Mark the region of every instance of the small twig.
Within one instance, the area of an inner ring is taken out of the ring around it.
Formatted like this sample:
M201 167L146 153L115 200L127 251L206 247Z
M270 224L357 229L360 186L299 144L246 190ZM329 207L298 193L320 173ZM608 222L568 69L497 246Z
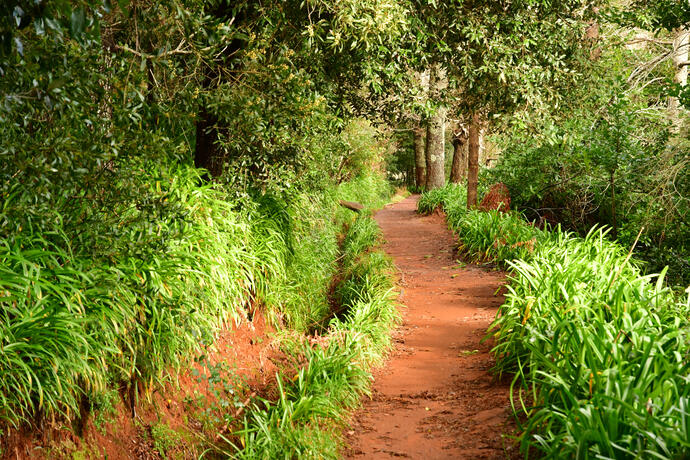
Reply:
M148 59L156 59L165 57L173 55L177 55L192 54L194 51L182 49L182 47L186 40L182 40L175 49L163 52L159 54L152 54L141 52L131 48L126 45L115 45L115 48L125 51L129 52L137 56Z

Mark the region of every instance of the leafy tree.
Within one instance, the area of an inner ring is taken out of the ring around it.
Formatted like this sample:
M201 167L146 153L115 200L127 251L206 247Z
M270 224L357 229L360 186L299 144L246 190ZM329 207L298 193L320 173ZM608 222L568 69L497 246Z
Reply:
M511 111L526 105L541 107L558 100L560 93L577 73L577 65L581 60L582 36L586 20L594 14L591 3L578 0L556 1L485 2L481 1L446 2L424 1L413 2L414 16L425 54L423 59L443 65L459 90L456 102L461 111L468 114L474 125L471 130L478 131L480 122ZM475 168L470 166L468 181L468 207L476 205ZM477 163L478 143L470 142L469 160L471 165Z

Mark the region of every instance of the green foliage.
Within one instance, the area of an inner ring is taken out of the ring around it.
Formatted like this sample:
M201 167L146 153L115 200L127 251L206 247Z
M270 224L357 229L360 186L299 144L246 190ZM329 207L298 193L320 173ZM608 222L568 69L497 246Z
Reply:
M418 205L418 213L429 214L438 208L444 211L449 228L462 237L459 246L464 252L478 260L490 260L504 262L517 258L527 257L540 242L549 238L548 234L530 225L526 225L521 215L511 213L468 211L466 207L466 190L463 186L455 184L448 184L444 187L426 192L421 196Z
M352 258L360 256L365 251L369 248L374 247L380 241L382 237L380 229L375 221L367 216L359 215L351 225L342 243L343 262L345 266L350 266L353 262Z
M94 415L93 422L97 429L104 434L105 430L105 424L113 420L117 413L116 406L120 399L120 396L118 391L114 389L109 389L99 393L97 393L91 397L91 409Z
M608 13L608 16L616 22L627 26L638 27L657 31L661 29L672 30L686 27L690 22L690 6L683 2L678 2L671 0L636 0L632 2L632 7L624 8L614 5Z
M166 366L175 365L182 354L198 347L200 341L209 341L216 329L226 320L243 317L242 308L255 279L253 255L246 250L247 225L237 221L228 203L209 187L193 186L196 172L179 170L170 193L163 192L166 199L184 206L186 217L182 222L159 220L157 235L163 235L166 226L179 226L181 234L166 241L164 253L142 243L142 233L136 228L116 239L106 253L94 259L93 248L73 247L62 229L49 240L20 233L3 246L2 260L3 280L3 340L2 367L6 389L1 412L3 418L13 422L39 409L46 413L56 412L68 416L77 412L79 394L103 389L108 380L125 381L135 377L146 380L159 375ZM138 244L146 250L135 257L128 252ZM116 251L122 242L125 249Z
M578 76L584 44L581 39L586 19L594 14L593 3L578 0L550 1L538 1L502 3L489 1L454 3L450 2L422 1L412 2L415 10L414 20L420 31L418 38L423 63L443 63L459 90L456 105L463 112L501 113L525 105L543 107L546 101L557 101L564 84Z
M368 393L370 378L368 369L381 358L390 345L389 331L399 320L392 293L391 262L381 252L369 252L377 241L376 223L370 217L359 217L350 227L343 246L344 256L343 266L346 277L338 289L351 293L343 296L343 306L348 310L332 320L326 335L315 345L301 342L290 345L292 351L298 350L306 363L294 376L276 375L280 397L278 401L259 400L245 417L243 428L235 434L240 437L241 446L236 446L236 458L338 458L338 440L332 429L333 423L343 423L346 411L357 406L360 395Z
M528 258L535 247L548 238L548 234L534 227L525 224L522 216L515 214L503 214L497 211L481 212L474 211L467 213L459 219L449 216L448 219L451 227L458 235L462 235L461 249L480 260L495 260L503 262L519 258Z
M510 262L513 272L506 301L492 327L496 342L497 372L515 372L514 386L520 389L518 411L523 407L528 417L522 428L521 444L523 449L536 448L550 458L577 457L636 458L640 455L662 458L676 458L690 447L690 439L686 430L688 393L687 365L683 356L687 354L688 307L675 300L671 291L663 286L663 277L641 276L634 263L630 263L622 247L607 240L602 230L594 230L583 239L557 231L550 241L540 244L528 259Z
M677 118L669 112L669 97L679 92L668 88L676 72L670 62L657 60L660 55L672 57L670 47L676 34L659 30L653 45L628 46L642 32L622 29L616 24L606 23L604 15L596 29L598 35L586 73L577 85L573 85L559 106L551 107L548 111L527 110L501 123L502 133L492 138L502 151L498 165L489 172L490 180L504 182L510 190L513 205L530 219L561 223L566 228L585 235L594 224L612 226L610 235L626 246L631 246L640 230L644 229L636 249L636 257L648 262L648 272L656 272L669 265L668 279L674 284L687 285L690 264L689 229L686 223L690 205L690 169L688 163L687 121L681 108ZM630 15L647 14L658 6L663 9L664 2L634 2L636 5L647 3L645 9L625 8Z
M341 200L359 202L365 205L367 210L379 209L388 202L393 190L390 184L384 180L380 172L370 171L359 176L354 180L341 184L337 188L337 198ZM340 221L343 216L351 216L351 212L343 208L339 210Z
M414 141L414 134L412 130L403 130L394 133L393 138L395 141L395 151L386 157L386 170L388 173L389 180L399 186L413 187L415 180L415 164Z
M240 211L232 193L209 185L199 186L199 171L189 167L150 170L149 183L141 175L141 195L128 205L122 201L112 208L90 208L94 201L78 200L79 209L93 214L86 224L67 211L63 219L39 212L31 190L18 188L5 203L6 222L14 223L21 210L28 211L21 223L1 228L7 236L0 249L2 306L0 368L3 378L0 417L13 424L38 412L75 416L82 394L104 390L109 382L150 381L164 376L166 369L180 365L191 352L212 341L216 330L230 320L243 320L249 301L264 302L278 321L297 330L308 330L327 314L327 290L335 265L339 224L333 218L343 212L337 204L337 197L380 203L391 190L376 173L362 176L316 198L303 194L294 196L292 204L266 194L244 202ZM62 195L57 198L70 202L70 197Z
M417 211L422 214L430 214L438 208L442 209L446 212L462 212L466 207L467 194L465 186L462 185L449 183L442 187L423 193L419 200L417 207Z
M335 180L339 183L348 181L358 176L369 174L373 171L378 171L383 161L387 156L387 140L384 133L374 127L368 122L362 119L358 119L347 125L341 135L344 142L347 154L342 157L339 167L338 174Z
M164 423L159 423L151 426L151 436L153 440L155 450L164 458L170 458L169 454L179 443L181 439L181 435Z
M584 239L560 230L546 232L534 228L512 214L471 212L447 220L457 230L463 247L480 257L507 263L511 270L506 298L488 332L495 342L496 373L514 373L512 405L522 432L519 438L524 455L537 451L547 458L637 458L641 455L658 458L679 458L690 448L687 405L690 397L687 364L690 299L683 304L664 283L665 270L659 275L641 275L638 263L618 244L606 238L606 231L594 227ZM529 247L515 244L531 240Z
M553 125L543 127L540 140L526 142L524 129L520 127L499 139L505 149L497 166L489 172L490 177L507 185L511 193L512 205L534 220L544 217L584 234L595 224L613 226L613 236L626 246L631 246L641 228L645 229L636 250L638 257L650 262L649 271L657 271L666 265L670 266L669 279L678 284L687 284L690 264L689 231L685 217L690 211L690 204L686 198L690 192L690 177L687 158L687 142L681 139L669 141L668 125L652 110L643 110L647 100L633 100L618 92L611 101L592 100L592 104L609 103L594 117L582 110L559 126Z

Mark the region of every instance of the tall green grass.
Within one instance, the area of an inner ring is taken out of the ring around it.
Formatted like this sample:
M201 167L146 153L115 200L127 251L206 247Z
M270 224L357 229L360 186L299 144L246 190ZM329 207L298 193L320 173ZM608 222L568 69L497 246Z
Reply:
M368 371L373 364L379 362L390 345L390 329L400 320L394 301L391 262L382 252L371 252L380 237L375 223L370 217L360 216L350 226L343 245L344 261L344 278L337 290L345 309L331 321L321 345L312 345L304 341L283 344L291 348L290 354L302 355L306 365L300 368L295 376L276 375L280 396L277 401L259 400L245 417L243 427L236 434L240 441L235 446L235 452L229 454L245 459L339 458L339 437L337 433L349 409L355 408L361 395L369 392L370 375Z
M129 257L104 261L89 259L78 252L70 240L60 234L20 235L0 248L0 282L3 340L0 350L0 386L3 394L0 418L15 424L37 413L71 416L77 412L80 398L104 387L108 381L128 381L134 378L146 381L160 376L164 367L178 364L180 356L186 351L197 348L204 337L208 337L227 319L240 317L242 304L254 279L252 272L253 256L245 250L246 226L236 221L228 203L209 188L198 188L182 194L183 186L176 189L180 201L184 200L188 220L182 233L185 237L170 242L165 253L151 253L144 257ZM196 179L191 171L182 171L179 177L187 176L188 184ZM137 234L126 236L136 240Z
M456 208L466 208L466 202L467 198L466 189L463 185L458 184L448 183L443 187L431 190L422 194L418 202L418 212L422 214L430 214L438 208L442 209L446 212Z
M90 248L80 243L99 240L83 232L107 231L96 225L78 231L56 218L51 232L20 228L0 244L0 423L16 426L37 416L76 418L85 399L109 386L128 386L133 390L149 388L214 340L215 333L230 321L243 321L262 303L278 325L305 331L328 315L327 297L330 280L336 267L338 233L344 221L353 217L339 208L337 199L358 199L367 204L380 202L389 189L378 175L363 176L313 197L305 193L293 196L290 201L260 194L240 201L222 187L200 184L199 171L188 166L146 173L157 179L142 186L150 194L145 201L158 204L150 210L140 203L119 206L107 219L109 243ZM12 208L15 197L7 197L4 206Z
M560 230L545 232L535 229L513 215L471 211L448 218L449 225L457 231L462 246L476 257L504 262L510 269L507 297L489 331L495 342L496 372L513 374L513 407L522 431L519 439L523 454L554 458L684 458L690 454L690 439L688 401L690 397L689 334L690 299L682 302L664 283L664 274L644 276L629 251L606 237L607 230L595 227L584 239ZM529 247L518 243L531 240Z

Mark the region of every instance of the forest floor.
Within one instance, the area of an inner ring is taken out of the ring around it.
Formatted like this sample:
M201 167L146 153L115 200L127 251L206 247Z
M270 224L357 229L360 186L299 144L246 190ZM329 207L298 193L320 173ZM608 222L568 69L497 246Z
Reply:
M384 248L400 270L401 302L405 305L404 322L394 337L396 346L387 364L376 372L371 398L364 401L346 434L348 447L343 456L352 459L380 459L398 457L429 460L438 459L493 459L514 457L517 453L509 436L515 431L515 424L510 414L509 395L509 382L499 382L488 372L493 364L489 343L480 343L503 298L504 273L459 261L455 252L456 240L446 226L443 215L420 216L415 213L418 196L412 196L375 214L386 241Z

